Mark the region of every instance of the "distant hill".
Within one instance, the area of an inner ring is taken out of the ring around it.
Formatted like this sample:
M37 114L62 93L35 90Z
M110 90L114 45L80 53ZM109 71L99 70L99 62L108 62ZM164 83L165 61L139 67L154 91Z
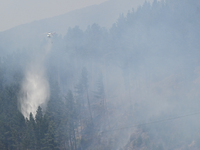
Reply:
M136 9L139 5L143 4L145 0L110 0L98 5L94 5L77 10L72 11L68 13L58 16L41 20L18 26L6 31L0 33L0 48L1 54L16 50L18 49L37 48L40 41L46 36L45 33L48 32L55 32L62 35L66 34L69 27L79 26L81 29L86 30L87 26L96 23L103 27L110 28L112 24L116 22L118 17L122 13L126 14L129 10Z

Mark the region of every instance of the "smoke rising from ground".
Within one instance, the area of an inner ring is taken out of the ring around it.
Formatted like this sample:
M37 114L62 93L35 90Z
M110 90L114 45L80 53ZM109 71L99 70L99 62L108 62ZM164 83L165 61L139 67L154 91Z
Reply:
M26 70L25 73L25 77L22 84L20 97L19 99L20 105L20 109L23 115L28 118L30 113L31 113L35 116L38 106L41 106L45 111L46 104L49 98L50 93L48 80L47 80L45 72L45 60L47 56L50 51L52 43L50 39L47 44L44 47L44 51L40 51L39 54L35 55L34 61L33 61L28 65Z

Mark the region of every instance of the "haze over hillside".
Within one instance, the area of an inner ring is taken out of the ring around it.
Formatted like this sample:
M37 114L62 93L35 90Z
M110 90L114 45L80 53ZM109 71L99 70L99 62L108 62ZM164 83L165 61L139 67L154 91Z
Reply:
M11 50L11 51L19 49L28 48L37 48L37 44L45 37L47 32L55 32L58 34L65 35L67 32L69 27L79 26L79 28L84 30L90 25L96 23L103 27L106 27L108 30L112 25L112 24L116 22L120 14L122 13L126 14L130 9L131 12L133 7L136 10L138 6L143 4L145 0L110 0L98 5L94 5L77 10L58 16L41 20L18 26L9 30L0 33L0 47L5 53L5 48L7 52Z
M48 34L50 38L46 37L46 33L38 34L39 31L43 32L43 24L36 26L37 22L19 27L18 36L9 31L10 36L17 36L9 40L8 34L6 40L2 36L0 40L8 43L0 45L4 47L5 55L0 57L0 149L6 150L87 150L200 150L200 144L200 91L200 8L200 0L154 0L153 4L146 2L135 11L130 11L124 15L120 15L109 30L96 23L89 26L85 30L76 26L68 29L64 36L57 34Z
M0 14L2 14L0 17L1 22L0 27L0 31L4 31L14 27L22 24L29 23L35 20L39 20L56 16L63 14L64 14L73 10L80 9L89 6L102 3L103 2L108 1L106 0L27 0L19 0L15 1L11 0L1 0L0 10Z

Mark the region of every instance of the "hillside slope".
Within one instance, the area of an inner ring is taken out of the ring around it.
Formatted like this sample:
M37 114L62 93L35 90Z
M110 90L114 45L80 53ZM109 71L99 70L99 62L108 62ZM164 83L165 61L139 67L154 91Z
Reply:
M84 30L90 25L96 23L103 27L110 28L112 24L116 22L118 17L122 13L127 14L128 10L132 10L132 8L136 9L139 5L143 4L144 0L138 0L134 1L128 0L110 0L100 4L87 7L77 10L58 16L37 21L32 22L27 24L24 24L3 32L0 32L0 44L1 54L20 49L35 49L42 39L46 36L45 32L55 32L62 35L66 34L69 27L79 26L80 28Z

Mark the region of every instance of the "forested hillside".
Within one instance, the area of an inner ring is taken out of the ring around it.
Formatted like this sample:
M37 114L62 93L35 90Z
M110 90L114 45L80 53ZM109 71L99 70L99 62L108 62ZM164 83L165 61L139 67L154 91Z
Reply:
M136 10L130 11L126 14L122 14L109 30L94 23L83 31L79 27L69 28L67 34L63 37L55 33L51 38L44 38L34 49L20 49L11 54L1 56L0 63L0 149L5 150L118 150L170 150L174 149L187 150L200 150L200 122L199 118L200 94L200 41L200 2L196 0L156 0L151 4L146 2ZM38 78L46 82L40 82L46 85L48 92L41 94L43 88L35 95L29 92L41 88L37 84ZM25 81L31 82L33 87L27 92L21 89L27 88ZM31 74L35 67L37 72L33 78L29 78L28 69ZM38 101L38 95L44 95L45 102ZM31 103L25 102L31 97Z
M107 28L110 28L117 19L120 13L126 13L133 8L131 7L137 8L138 6L143 4L145 0L108 0L98 5L94 5L82 8L77 10L71 11L65 14L31 22L26 24L23 24L2 32L0 32L0 49L1 47L0 55L6 53L15 51L19 49L29 49L38 48L38 45L45 36L47 32L55 32L63 36L67 33L67 29L70 27L79 26L80 29L84 30L90 25L95 23ZM52 12L56 10L56 8L51 8ZM147 0L152 2L154 0ZM69 7L68 5L64 7Z

